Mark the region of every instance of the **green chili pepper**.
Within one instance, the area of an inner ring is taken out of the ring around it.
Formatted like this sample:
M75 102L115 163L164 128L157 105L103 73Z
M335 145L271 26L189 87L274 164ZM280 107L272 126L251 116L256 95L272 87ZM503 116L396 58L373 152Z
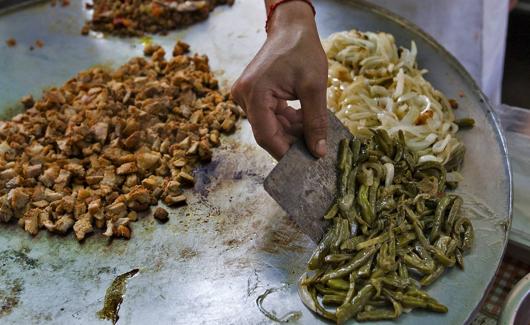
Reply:
M418 154L407 148L403 131L398 132L398 140L393 140L385 131L377 130L374 134L374 139L363 142L359 140L342 141L339 148L338 179L337 184L338 196L323 218L334 222L313 254L308 264L309 268L317 271L300 282L307 287L300 291L305 303L318 314L341 323L351 318L358 320L377 320L394 319L400 316L403 308L419 308L442 313L447 312L447 308L416 286L428 286L441 276L446 268L456 265L463 268L463 252L473 245L473 228L470 220L461 216L463 201L457 194L442 194L446 187L446 168L439 163L430 161L418 164ZM394 163L393 185L382 186L385 176L384 163ZM463 147L453 151L449 162L461 161L464 152ZM321 305L338 306L333 314ZM424 155L427 151L418 153Z
M338 211L338 203L336 202L334 202L330 207L324 216L325 221L326 220L330 220L334 218L337 215Z
M445 270L444 266L440 265L438 265L435 270L431 273L427 275L420 280L420 284L423 286L427 286L434 282L437 278L439 278L444 271Z
M337 324L342 324L351 318L355 316L360 312L375 293L375 289L372 284L368 284L361 288L355 297L353 297L352 302L344 304L338 307L336 312Z
M330 229L324 236L324 237L313 253L308 263L308 269L313 270L318 269L322 264L324 258L328 253L332 242L334 241L335 233L334 229Z
M460 248L465 251L471 248L474 238L474 234L473 227L469 219L464 217L460 217L455 223L454 228L454 232L460 240L461 243Z
M430 235L430 241L432 242L436 240L438 238L440 234L441 226L444 220L445 212L448 206L452 203L453 199L453 197L447 195L442 198L439 202L436 209L435 213L435 217L433 223Z
M319 293L323 294L332 295L336 295L345 297L346 293L345 291L340 290L332 288L329 287L319 283L318 283L314 285L314 286Z
M331 272L327 273L321 278L321 282L324 282L330 279L339 278L344 276L350 273L354 270L360 267L369 260L371 256L375 254L375 252L380 248L377 246L358 252L352 260L352 261L347 264L346 265Z
M329 254L331 255L327 255L324 260L326 263L330 263L334 264L342 262L347 261L353 257L353 255L349 254Z
M358 200L358 204L360 205L361 209L361 214L364 221L369 225L373 222L374 218L372 207L371 207L368 199L368 195L369 187L365 185L361 185L357 198Z
M475 124L475 120L472 118L462 118L454 121L454 123L458 125L459 128L465 129L469 128L473 128Z
M366 240L366 237L362 235L360 235L358 236L352 237L342 242L341 246L340 247L341 250L349 250L347 251L355 250L356 245Z
M337 306L342 305L342 304L344 300L344 296L334 295L324 295L322 299L322 303L325 305L335 305Z

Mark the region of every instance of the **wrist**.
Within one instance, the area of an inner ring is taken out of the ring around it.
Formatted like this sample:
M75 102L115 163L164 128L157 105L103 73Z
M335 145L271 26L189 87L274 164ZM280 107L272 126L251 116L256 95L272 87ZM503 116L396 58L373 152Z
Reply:
M272 14L269 18L267 34L272 34L282 30L295 28L298 29L305 29L313 31L316 31L316 26L313 9L309 4L303 1L289 1L277 6Z

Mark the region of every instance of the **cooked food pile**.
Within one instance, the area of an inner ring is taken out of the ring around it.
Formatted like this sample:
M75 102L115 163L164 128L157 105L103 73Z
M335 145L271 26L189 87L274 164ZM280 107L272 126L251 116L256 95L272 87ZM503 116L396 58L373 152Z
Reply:
M187 55L188 45L178 41L171 59L165 60L165 52L160 46L150 45L144 49L151 59L136 57L114 71L94 68L81 72L61 87L47 90L38 102L28 95L21 100L28 110L9 121L0 121L0 222L16 221L33 236L43 229L63 235L73 229L78 240L82 240L88 234L100 229L106 237L130 238L131 234L130 223L138 219L138 212L147 210L160 200L170 206L185 204L186 198L182 188L194 185L193 169L197 164L211 160L212 148L220 144L220 135L234 130L236 122L242 113L230 99L219 91L217 81L210 70L207 56ZM157 208L156 219L167 222L167 212Z
M474 122L470 119L456 120L452 110L457 107L456 101L448 99L423 78L427 71L419 69L416 60L417 50L413 41L410 49L397 47L393 36L386 33L361 32L354 30L336 33L330 36L324 44L329 62L328 105L355 136L369 137L371 128L384 129L392 136L403 130L407 146L418 154L420 162L434 161L442 163L449 169L453 169L464 158L464 144L454 136L460 126L465 127Z
M338 175L338 198L323 218L331 221L332 225L311 257L307 267L314 272L301 281L301 290L305 301L313 311L340 324L352 318L361 321L397 319L404 310L418 308L440 313L447 313L447 308L423 290L439 278L445 270L456 265L464 269L463 254L472 247L474 233L471 221L462 214L462 198L457 195L443 192L447 185L445 167L438 161L421 161L416 152L408 148L403 131L398 131L396 138L392 138L385 130L374 130L373 140L342 140L339 150Z
M226 4L233 4L235 0L132 0L128 1L118 0L93 0L93 4L87 6L93 10L92 20L87 22L82 30L82 34L87 35L90 29L120 36L139 36L145 33L165 33L176 28L186 26L205 19L209 16L209 14L217 5Z

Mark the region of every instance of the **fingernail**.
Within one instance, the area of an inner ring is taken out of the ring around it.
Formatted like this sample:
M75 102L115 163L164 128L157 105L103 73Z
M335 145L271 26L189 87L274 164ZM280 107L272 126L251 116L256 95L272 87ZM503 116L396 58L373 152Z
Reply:
M327 151L326 142L326 140L322 139L318 141L316 147L316 153L321 157L325 156Z

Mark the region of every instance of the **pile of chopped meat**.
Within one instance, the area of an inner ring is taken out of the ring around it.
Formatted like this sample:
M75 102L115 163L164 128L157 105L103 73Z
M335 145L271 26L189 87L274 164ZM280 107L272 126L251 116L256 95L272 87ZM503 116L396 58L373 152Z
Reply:
M220 134L232 132L238 119L244 113L227 96L219 91L217 82L210 70L207 56L187 55L188 45L178 41L170 60L165 60L164 48L154 45L147 46L144 51L151 59L136 57L113 72L95 68L82 72L59 88L53 88L44 92L42 99L35 102L31 96L23 97L22 102L27 109L9 121L0 121L0 222L17 222L30 234L35 235L42 229L63 235L73 229L78 240L99 229L107 237L131 238L129 223L138 220L137 212L148 210L160 200L170 206L186 204L183 188L194 185L193 169L197 164L211 160L212 148L220 144ZM156 216L159 221L167 221L167 213L158 209Z
M82 35L87 35L90 29L120 36L139 36L145 33L165 33L176 28L186 26L205 19L209 16L209 14L217 5L226 4L232 5L235 0L130 0L126 1L120 0L94 0L93 4L87 6L88 9L94 9L91 21L86 22L82 30Z

